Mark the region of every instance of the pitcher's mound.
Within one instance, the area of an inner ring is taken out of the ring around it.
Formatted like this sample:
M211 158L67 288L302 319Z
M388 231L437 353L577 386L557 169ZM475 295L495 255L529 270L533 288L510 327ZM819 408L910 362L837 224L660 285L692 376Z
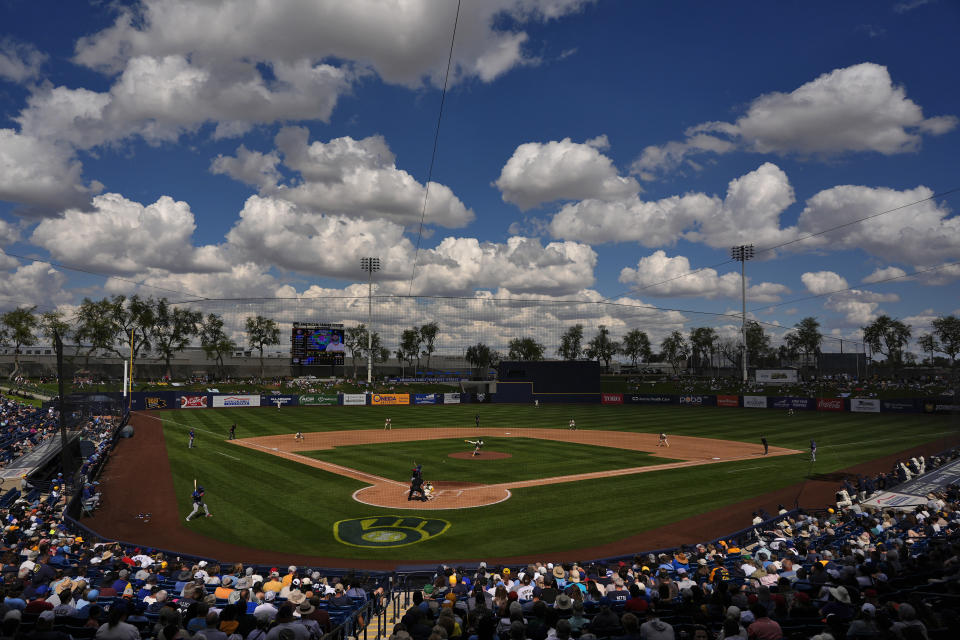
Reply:
M448 457L459 459L475 459L480 460L503 459L512 457L512 454L502 452L490 451L481 451L478 456L473 456L473 451L462 451L448 454Z

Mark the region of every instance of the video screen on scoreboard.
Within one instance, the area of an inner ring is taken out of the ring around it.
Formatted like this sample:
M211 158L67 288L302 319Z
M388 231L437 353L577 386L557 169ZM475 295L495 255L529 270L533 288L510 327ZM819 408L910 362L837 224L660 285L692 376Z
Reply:
M318 323L293 323L291 338L291 361L293 365L303 366L336 365L343 365L346 348L344 344L344 330L343 325Z

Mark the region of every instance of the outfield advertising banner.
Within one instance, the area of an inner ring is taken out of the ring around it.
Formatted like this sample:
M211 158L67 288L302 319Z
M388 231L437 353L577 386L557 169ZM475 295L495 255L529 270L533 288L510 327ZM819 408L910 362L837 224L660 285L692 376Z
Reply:
M442 399L443 404L461 404L461 394L457 393L444 393L442 395L443 401Z
M955 413L960 412L960 405L956 404L949 404L933 399L923 400L923 411L926 413Z
M809 410L815 410L817 407L816 399L810 398L786 397L768 397L768 408L776 409Z
M440 394L413 394L413 405L427 405L438 404L437 396Z
M850 401L850 412L857 412L880 413L880 399L873 399L851 398Z
M374 405L410 405L410 394L373 394L371 404Z
M914 399L892 399L888 400L881 400L881 412L908 413L913 413L921 411L922 409Z
M710 395L682 395L678 397L680 405L697 406L716 406L717 404L716 396Z
M272 395L263 395L261 398L261 406L277 406L281 407L286 406L296 406L298 403L298 396L285 394L274 394Z
M615 393L605 393L601 394L601 404L624 404L624 399L623 394Z
M767 396L743 396L743 407L748 408L767 408Z
M739 407L740 403L739 396L733 395L718 395L716 403L718 407Z
M679 404L679 396L667 394L631 394L624 396L624 402L631 404Z
M179 405L181 409L208 408L208 397L205 395L183 395L179 397Z
M339 405L339 400L338 395L308 394L299 395L298 404L302 406L324 406Z
M844 411L844 398L821 398L817 400L817 411Z
M260 406L260 395L213 395L213 407L218 408L258 407Z
M344 406L363 406L367 404L367 398L366 394L343 394L342 397Z
M131 410L158 410L175 408L179 406L179 400L174 392L164 391L158 391L156 392L133 392L129 396ZM120 398L125 402L127 399Z

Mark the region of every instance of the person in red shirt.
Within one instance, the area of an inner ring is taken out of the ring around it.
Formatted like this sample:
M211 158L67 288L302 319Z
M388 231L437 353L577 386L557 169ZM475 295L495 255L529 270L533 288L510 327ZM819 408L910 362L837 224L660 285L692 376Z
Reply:
M784 637L782 629L778 623L768 617L766 608L763 605L755 604L750 607L750 611L754 614L755 620L747 629L749 640L779 640Z

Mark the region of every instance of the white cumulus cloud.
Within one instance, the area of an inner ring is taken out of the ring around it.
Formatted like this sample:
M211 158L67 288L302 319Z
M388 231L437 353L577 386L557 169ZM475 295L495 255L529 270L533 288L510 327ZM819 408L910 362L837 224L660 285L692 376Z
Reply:
M85 185L82 179L82 164L75 159L71 150L28 135L21 134L12 129L0 129L0 200L21 203L20 213L41 215L57 211L67 207L84 207L88 205L91 196L102 188L96 181Z
M191 238L196 227L194 215L187 203L163 196L154 203L145 206L114 193L94 197L91 211L67 210L61 218L43 220L33 232L29 242L48 250L54 259L74 266L111 273L132 274L151 268L180 273L218 271L226 270L228 266L220 250L212 246L194 247Z
M423 0L384 3L377 0L290 0L278 11L274 4L244 0L223 0L219 2L194 2L187 0L145 0L134 8L121 10L113 25L77 42L75 61L81 64L115 73L123 69L128 59L139 56L191 55L207 66L223 66L244 61L283 61L290 63L306 60L339 59L370 67L387 82L416 86L426 77L436 84L441 84L457 5ZM491 0L463 3L459 15L453 63L454 79L477 77L487 82L516 66L538 62L522 47L528 38L521 25L538 23L574 13L594 0ZM514 29L501 29L502 17L512 18Z
M21 83L33 80L39 77L41 68L48 58L48 56L29 44L6 38L0 41L0 79L5 79L17 83Z
M621 200L607 201L589 199L564 206L551 220L549 228L553 237L584 240L591 243L612 242L636 242L648 247L668 245L681 238L715 247L723 247L748 242L761 246L785 241L795 236L796 229L792 227L780 228L780 217L784 210L794 202L794 192L785 173L773 163L765 163L754 171L731 181L725 199L701 193L689 193L653 201L644 201L636 196Z
M960 253L960 217L954 216L946 204L932 200L911 204L931 197L934 191L923 186L901 191L889 188L848 185L841 185L821 191L808 199L798 221L799 233L804 234L830 228L883 212L890 211L862 223L856 223L826 234L803 240L798 248L816 247L831 250L859 249L882 259L910 264L927 265L955 261Z
M525 210L558 200L579 200L593 198L604 200L619 199L635 195L640 189L635 179L621 176L610 158L600 152L610 145L605 135L582 143L574 143L570 138L544 143L526 143L518 146L503 168L495 184L500 189L504 201L513 203Z
M887 155L915 151L920 147L923 135L941 135L955 128L958 120L953 114L924 118L922 108L906 96L906 90L893 82L886 67L873 63L862 63L826 73L788 93L777 92L761 95L752 101L745 114L734 122L706 122L687 129L684 140L646 148L632 166L632 171L645 179L652 179L660 172L673 170L692 156L704 153L725 153L735 148L758 153L817 155L827 156L851 152L875 152Z
M252 152L241 146L235 157L221 156L214 160L211 170L257 186L261 195L284 200L326 214L386 220L409 226L419 224L424 201L426 186L416 181L410 173L397 167L395 157L382 136L372 136L358 140L348 137L336 138L328 142L310 141L306 128L288 127L281 130L275 138L277 150L266 154ZM432 181L423 222L448 227L463 227L474 219L474 214L444 185ZM279 182L278 163L300 176L289 182Z
M664 297L701 297L710 299L740 297L742 293L740 272L732 271L721 275L714 269L708 268L695 271L691 269L689 261L685 256L668 257L661 249L652 254L641 258L636 268L623 268L618 281L635 286L646 295ZM790 289L784 285L768 282L764 282L747 286L747 299L756 302L775 302L780 300L782 295L789 293Z
M0 273L0 311L5 311L26 305L41 305L45 307L70 301L74 295L63 290L67 277L49 264L38 262L17 266L14 270Z
M802 282L809 292L815 295L819 295L841 290L849 287L847 280L835 272L829 271L820 271L816 272L806 272L801 275Z
M862 282L868 284L884 281L894 278L901 278L907 274L907 272L900 268L893 266L882 268L878 268L867 276L863 278Z

